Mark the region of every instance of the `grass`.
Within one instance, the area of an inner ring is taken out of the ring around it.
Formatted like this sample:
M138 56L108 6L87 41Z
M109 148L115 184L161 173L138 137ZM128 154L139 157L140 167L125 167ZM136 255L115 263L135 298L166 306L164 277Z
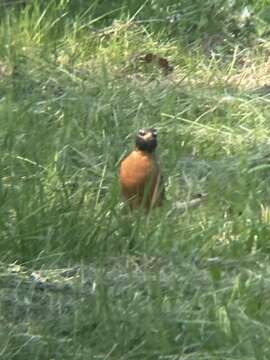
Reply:
M74 9L69 1L51 2L43 8L37 0L21 7L5 7L0 24L0 142L1 155L0 202L0 307L1 325L0 332L0 359L167 359L171 360L212 359L267 359L269 352L269 292L270 286L269 247L269 112L270 106L267 86L269 82L268 37L244 48L238 43L214 43L201 38L186 47L185 33L169 34L164 25L158 29L136 21L121 8L114 16L101 0L84 12ZM159 132L159 153L166 182L167 201L163 208L155 210L147 220L144 213L138 212L129 217L121 203L118 182L118 171L121 160L133 148L134 134L142 126L156 126ZM197 192L209 192L208 201L198 209L181 214L171 209L175 201L188 199ZM155 62L144 62L143 55L153 53L167 60L175 68L169 75ZM109 23L108 16L118 19L113 24ZM141 8L142 18L150 10Z

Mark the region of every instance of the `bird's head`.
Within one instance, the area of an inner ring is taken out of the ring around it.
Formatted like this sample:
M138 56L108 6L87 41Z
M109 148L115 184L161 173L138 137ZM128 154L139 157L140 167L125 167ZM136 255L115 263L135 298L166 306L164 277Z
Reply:
M136 138L136 148L139 150L145 151L150 153L154 151L157 146L157 130L154 128L147 129L143 128L139 130L137 135Z

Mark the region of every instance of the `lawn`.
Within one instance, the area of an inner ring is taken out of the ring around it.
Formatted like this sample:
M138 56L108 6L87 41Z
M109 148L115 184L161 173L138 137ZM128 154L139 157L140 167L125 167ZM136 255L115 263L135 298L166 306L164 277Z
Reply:
M270 189L269 185L270 165L269 137L270 131L270 74L268 21L269 1L206 1L203 7L200 1L112 1L110 5L105 1L14 1L0 2L0 169L0 356L2 360L16 359L185 360L268 360L270 350ZM143 211L128 212L121 199L118 177L120 162L134 147L134 138L139 127L157 127L159 135L158 152L166 185L166 201L163 207L154 210L148 215ZM173 205L178 201L189 201L196 193L208 193L208 199L198 208L180 213Z

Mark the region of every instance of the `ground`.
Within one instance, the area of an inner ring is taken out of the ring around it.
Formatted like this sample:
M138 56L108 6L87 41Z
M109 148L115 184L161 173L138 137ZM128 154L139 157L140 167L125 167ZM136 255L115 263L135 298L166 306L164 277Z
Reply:
M220 14L211 1L207 1L204 9L189 10L189 2L183 1L179 23L177 5L163 9L143 5L140 11L131 0L129 11L116 9L116 1L110 9L101 1L90 7L75 8L70 1L50 2L44 7L40 1L25 1L25 4L6 4L0 18L0 134L1 160L0 195L0 273L1 359L156 359L161 360L208 359L269 359L269 334L270 248L269 171L270 162L269 141L270 123L269 80L269 37L263 26L267 5L259 2L244 13L236 7L225 25L220 25ZM122 203L118 180L119 163L133 147L137 128L155 126L159 133L158 152L166 184L166 204L148 215L140 211L130 214ZM199 208L181 213L173 208L176 201L187 201L198 193L208 193L208 199ZM207 25L208 11L217 11L216 22ZM205 16L199 23L190 17L194 10ZM243 15L250 11L249 23L243 25ZM231 15L228 3L222 10Z

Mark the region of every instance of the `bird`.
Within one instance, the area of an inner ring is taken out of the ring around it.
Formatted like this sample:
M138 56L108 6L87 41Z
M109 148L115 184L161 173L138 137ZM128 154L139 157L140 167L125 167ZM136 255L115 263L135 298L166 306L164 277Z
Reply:
M155 207L161 206L165 197L165 189L160 165L156 153L157 143L157 129L153 128L142 128L137 133L135 141L135 149L121 162L120 169L120 183L122 196L127 202L131 210L141 207L149 211Z

